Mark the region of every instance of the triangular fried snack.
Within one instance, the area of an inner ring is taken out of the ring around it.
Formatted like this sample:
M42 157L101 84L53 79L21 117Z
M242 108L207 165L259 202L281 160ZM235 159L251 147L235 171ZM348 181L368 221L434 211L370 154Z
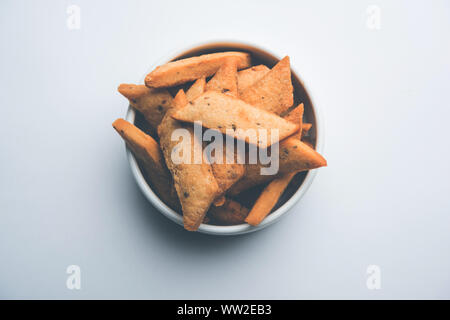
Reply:
M294 123L300 124L299 125L299 131L294 135L299 139L301 139L302 132L303 120L304 107L303 103L300 103L297 107L291 110L284 118L285 119Z
M240 96L241 99L254 106L279 115L293 105L293 88L291 80L291 75L289 57L287 56L279 62L264 76L242 92Z
M164 202L172 208L176 210L180 210L180 204L174 187L172 178L164 162L158 143L151 137L129 122L123 119L117 119L113 124L114 129L119 133L135 156L143 165L143 167L157 193Z
M181 84L198 79L202 77L208 77L217 72L217 71L227 58L236 58L238 62L238 69L248 68L251 64L250 56L248 53L238 52L222 52L218 53L215 53L192 57L171 62L158 67L146 76L145 81L146 86L155 88L162 87L169 87Z
M267 167L269 165L255 164L247 164L245 176L231 187L228 193L231 195L236 195L249 188L272 180L284 174L294 172L309 170L325 166L327 165L327 161L316 151L305 143L299 140L298 137L292 136L279 143L279 169L277 175L261 175L261 168Z
M158 128L158 132L160 139L160 143L167 166L172 174L176 190L182 207L183 215L183 223L186 230L193 231L197 230L203 219L211 204L221 191L213 175L211 167L207 160L203 158L202 144L199 137L195 136L192 126L183 126L183 123L173 119L171 113L184 108L188 101L183 90L180 90L173 100L173 108L169 110ZM175 147L178 150L190 150L191 157L189 163L175 163L171 157ZM172 141L172 134L176 129L181 129L188 133L188 137L181 138L181 141ZM195 154L200 154L202 158L202 162L198 164L194 161Z
M239 95L248 87L252 85L257 81L267 74L270 70L267 66L263 65L258 65L239 71L238 74L238 93Z
M237 89L237 62L238 62L236 58L227 58L211 80L209 80L206 86L206 91L212 90L220 92L232 96L237 97L238 94Z
M205 77L201 77L201 78L195 81L187 91L186 93L186 97L188 101L191 101L195 99L202 94L205 90L206 85L206 81Z
M132 107L142 113L147 121L155 131L168 109L172 108L172 97L168 91L164 89L150 89L144 85L126 84L121 84L118 89L119 92L129 100Z
M283 175L271 181L263 190L254 204L250 212L244 220L249 224L255 226L261 223L264 219L271 211L273 207L274 207L294 176L295 176L296 172L292 172Z
M207 215L215 222L226 225L234 225L243 223L249 212L248 208L244 207L239 203L231 199L227 198L224 203L221 207L211 207Z
M249 143L256 144L258 147L265 148L291 135L299 129L299 125L290 122L270 112L265 111L252 106L239 99L234 98L224 94L213 91L208 91L190 103L185 107L178 110L172 114L172 118L182 121L190 122L201 121L203 126L212 129L218 130L225 134L229 134L235 138L243 140ZM257 140L251 139L246 131L251 128ZM278 130L278 137L273 135L273 130ZM264 132L264 138L262 133L260 132Z

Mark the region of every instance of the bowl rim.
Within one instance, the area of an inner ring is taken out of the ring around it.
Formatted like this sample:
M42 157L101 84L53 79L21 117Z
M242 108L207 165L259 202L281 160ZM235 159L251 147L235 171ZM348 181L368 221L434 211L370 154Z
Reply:
M211 225L202 223L197 231L201 233L216 235L235 235L253 232L263 229L279 220L283 216L300 200L309 188L316 176L317 170L309 170L300 186L290 198L281 206L276 210L270 214L257 226L252 226L248 224L243 224L228 226L223 226ZM141 191L150 203L162 214L179 225L183 226L182 216L166 205L154 192L145 179L134 156L128 147L126 147L126 152L132 173ZM189 51L200 47L217 45L218 46L226 44L257 49L275 57L280 61L280 55L262 46L245 41L227 40L214 40L202 42L186 46L180 49L174 50L163 58L159 59L149 68L149 72L157 66L165 63ZM311 107L315 117L316 125L316 151L322 153L324 145L324 135L323 116L321 111L313 101L310 89L306 86L296 70L291 65L291 70L300 81L311 102ZM125 119L131 123L134 123L136 114L134 109L129 104ZM144 80L147 72L140 80L141 84Z

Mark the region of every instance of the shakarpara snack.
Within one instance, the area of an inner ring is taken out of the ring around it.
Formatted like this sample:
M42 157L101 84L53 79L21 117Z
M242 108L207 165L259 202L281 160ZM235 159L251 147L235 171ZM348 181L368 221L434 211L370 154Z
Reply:
M174 100L172 109L168 111L158 128L158 134L160 138L160 143L167 166L172 174L176 190L182 207L184 227L189 231L193 231L197 230L210 206L214 200L219 194L220 190L212 172L211 165L203 159L202 163L196 164L193 158L195 154L199 152L202 156L202 144L194 134L192 127L186 126L171 117L171 113L185 107L188 102L183 90L180 90ZM180 143L185 145L185 148L191 150L191 157L189 163L174 163L172 156L175 148L181 148ZM188 134L189 139L182 139L181 142L172 140L172 133L178 129L184 129Z
M169 87L181 84L198 79L202 77L208 77L214 74L222 65L227 58L236 58L238 70L250 67L250 56L248 53L238 52L223 52L221 53L215 53L174 61L158 67L146 76L145 81L146 86L155 88L162 87Z
M223 159L232 158L234 163L227 163L227 161L223 161L222 163L212 163L213 173L221 190L222 196L214 201L214 206L222 206L225 202L224 194L230 187L244 175L245 171L244 165L240 163L236 159L238 155L232 150L227 150L225 143L223 146ZM227 58L219 69L207 84L205 89L222 93L235 97L238 97L237 88L237 60L234 58Z
M290 63L288 55L279 62L268 72L263 77L247 88L240 94L240 98L244 101L254 106L279 115L293 105L293 88L291 80Z
M296 172L314 169L328 165L326 161L319 153L302 141L299 141L297 137L290 137L282 141L279 146L279 170L277 175L261 175L261 169L266 166L259 163L255 164L246 164L246 172L243 178L238 181L230 188L228 193L232 195L237 195L243 191L260 184L270 181L283 174L291 172Z
M298 172L294 171L293 172L289 172L278 177L271 181L262 191L245 220L249 224L255 226L262 222L265 217L269 214L291 181ZM300 130L295 134L295 138L301 139L304 108L303 102L292 110L284 117L285 119L295 123L299 123Z
M267 66L263 65L257 65L259 66L254 66L247 69L242 70L238 72L238 92L240 96L244 90L248 87L252 85L270 71L270 70Z
M284 118L285 119L294 123L298 123L299 125L299 130L295 135L296 138L301 139L302 132L303 128L303 120L304 107L303 103L300 103L297 107L290 111Z
M216 91L236 97L238 96L237 87L237 62L238 62L236 58L227 58L211 80L207 83L206 88L206 92L211 90Z
M311 129L312 125L311 123L304 123L302 127L302 136L306 135L310 129Z
M264 189L259 196L245 220L249 224L255 226L262 222L265 217L269 214L272 209L276 204L284 191L287 187L294 176L295 176L296 172L292 172L284 175L271 181Z
M187 100L190 101L194 100L195 99L202 94L205 90L206 85L206 81L205 77L202 77L194 82L191 87L187 90L186 95Z
M213 207L209 210L208 215L214 220L222 224L229 225L234 225L244 223L246 218L249 213L249 210L238 202L231 199L227 198L222 206L218 207Z
M150 89L144 85L126 84L121 84L118 89L119 92L129 100L131 106L143 114L146 120L155 131L168 109L172 107L172 97L168 91L163 89Z
M299 105L295 106L289 56L284 57L271 69L262 64L252 66L249 53L231 51L214 53L173 61L158 67L146 76L145 85L123 84L119 85L119 92L127 98L134 109L143 116L150 128L158 132L154 139L124 119L117 119L113 125L140 163L154 189L165 203L182 214L185 230L196 231L202 222L225 225L243 224L258 225L269 215L294 177L299 172L326 166L327 162L314 148L315 134L309 132L314 124L303 122L304 104L295 97ZM256 150L258 155L265 152L277 162L275 173L262 174L272 164L261 160L250 161L251 149ZM241 196L243 192L258 185L257 193L251 202ZM212 136L214 140L221 138L222 148L211 152ZM234 145L246 146L243 153L235 150ZM216 162L216 156L222 154L222 162Z
M276 115L253 106L239 99L220 93L212 91L208 91L190 103L184 108L178 110L171 115L174 119L187 122L201 121L204 127L217 130L225 134L231 134L234 138L243 140L249 143L256 144L258 147L265 148L295 133L299 128L298 124L292 123ZM252 129L256 135L256 141L251 141L245 130ZM266 139L262 139L258 130L264 130ZM278 137L272 137L272 129L277 129Z
M145 171L148 175L154 188L163 201L177 211L181 207L174 187L172 178L165 164L158 144L153 138L146 134L138 128L123 119L117 119L113 124L114 129L120 134L133 153L142 163Z

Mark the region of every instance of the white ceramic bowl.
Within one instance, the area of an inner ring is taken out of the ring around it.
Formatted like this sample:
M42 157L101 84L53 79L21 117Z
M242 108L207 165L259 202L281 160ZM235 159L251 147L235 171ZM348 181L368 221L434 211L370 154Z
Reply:
M215 235L236 235L260 230L272 224L277 221L291 209L295 203L301 199L311 184L316 174L316 170L310 170L289 199L279 200L285 202L270 214L257 226L251 226L247 224L243 224L230 226L222 226L206 224L201 224L198 231L203 233ZM183 50L177 51L154 65L148 72L154 69L154 67L179 58L213 52L226 51L244 51L252 53L252 58L271 67L282 57L273 54L269 51L260 47L251 44L232 41L222 41L218 42L212 42L196 45ZM312 122L313 138L315 138L315 148L321 154L323 146L323 133L322 118L318 109L313 103L309 94L299 76L291 66L294 88L294 96L300 96L300 100L295 102L304 102L305 106L305 116L308 122ZM144 177L135 158L128 148L126 148L127 155L133 175L140 189L153 206L164 215L179 225L183 226L182 216L169 207L156 195L147 182ZM134 123L136 116L134 109L129 106L126 116L127 121ZM291 57L291 63L295 61L296 57Z

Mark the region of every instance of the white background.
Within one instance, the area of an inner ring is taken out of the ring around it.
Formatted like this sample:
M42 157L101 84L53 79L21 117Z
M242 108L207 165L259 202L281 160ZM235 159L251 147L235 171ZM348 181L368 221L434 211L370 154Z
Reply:
M377 299L406 298L450 298L450 166L450 1L88 1L0 1L0 100L1 110L0 141L0 298L253 298L258 299L339 298ZM175 49L215 39L246 40L288 56L325 115L325 155L330 166L320 169L310 190L286 217L266 230L244 236L221 238L186 232L154 210L140 192L131 175L123 143L110 124L126 114L127 102L116 90L120 83L137 83L153 63ZM66 267L73 264L81 266L81 290L66 289ZM73 3L81 8L81 30L68 30L66 8ZM381 8L381 30L368 30L366 8L373 3ZM373 263L381 268L381 290L368 290L366 268Z

